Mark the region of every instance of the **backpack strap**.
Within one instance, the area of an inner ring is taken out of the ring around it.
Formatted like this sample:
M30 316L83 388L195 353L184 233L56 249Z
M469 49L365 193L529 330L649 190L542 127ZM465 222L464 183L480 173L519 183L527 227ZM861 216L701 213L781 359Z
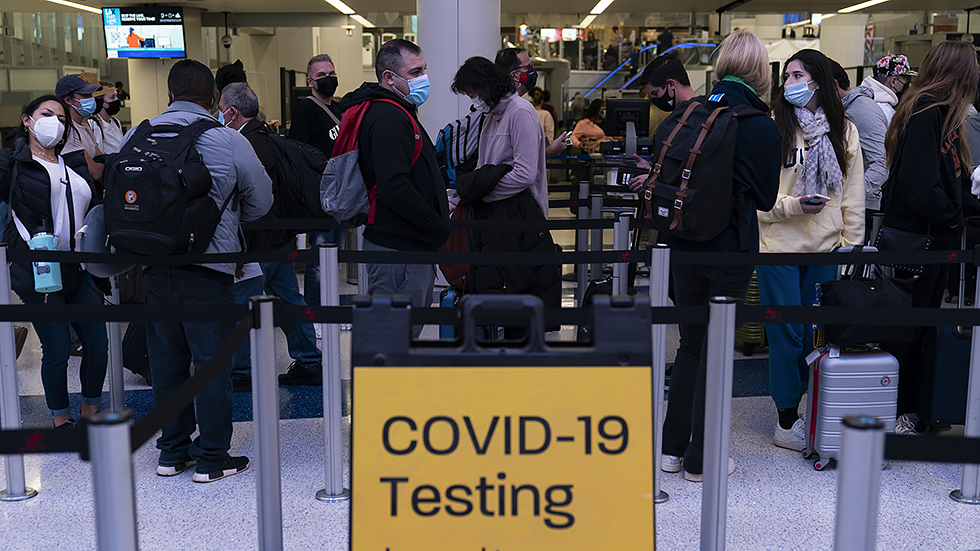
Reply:
M337 118L335 114L331 111L327 105L313 95L311 95L306 98L313 100L320 108L324 110L333 121L339 126L341 121Z
M718 116L723 112L729 109L727 106L715 108L704 124L695 143L692 147L688 160L682 172L681 184L675 195L674 208L674 216L669 229L683 230L681 215L683 205L683 201L687 196L687 191L690 178L691 178L693 165L698 155L701 153L700 148Z
M420 155L422 148L421 132L414 118L404 106L393 100L385 99L370 100L370 103L385 102L395 105L405 113L412 125L414 137L414 147L411 165L412 167ZM367 225L374 224L375 220L377 190L376 185L368 188L369 209ZM358 134L361 121L358 121Z
M681 129L687 125L687 121L694 111L700 104L696 101L692 101L667 138L662 144L658 159L652 170L652 178L647 181L644 196L648 215L652 210L652 191L655 187L659 179L666 154L669 149L673 144L673 141Z

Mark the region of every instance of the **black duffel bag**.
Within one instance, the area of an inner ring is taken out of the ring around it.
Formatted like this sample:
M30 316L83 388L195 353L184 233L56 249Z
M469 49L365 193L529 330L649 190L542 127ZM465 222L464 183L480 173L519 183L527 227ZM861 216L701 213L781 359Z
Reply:
M845 275L840 279L821 283L822 294L821 305L829 307L845 307L858 308L862 310L880 308L912 308L911 281L891 278L883 276L879 268L872 266L866 270L863 266L856 266L851 270L845 270ZM823 329L826 343L839 346L848 346L890 342L910 342L914 337L914 328L910 326L880 325L836 325L824 324Z

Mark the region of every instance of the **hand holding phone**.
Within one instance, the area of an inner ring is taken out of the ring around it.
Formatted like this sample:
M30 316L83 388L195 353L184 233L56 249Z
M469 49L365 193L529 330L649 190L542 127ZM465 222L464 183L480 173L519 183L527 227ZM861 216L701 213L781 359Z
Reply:
M572 145L571 134L571 132L569 131L565 131L560 135L558 139L563 141L567 147Z
M809 205L820 205L825 204L830 201L830 197L819 194L812 194L805 197L805 203Z

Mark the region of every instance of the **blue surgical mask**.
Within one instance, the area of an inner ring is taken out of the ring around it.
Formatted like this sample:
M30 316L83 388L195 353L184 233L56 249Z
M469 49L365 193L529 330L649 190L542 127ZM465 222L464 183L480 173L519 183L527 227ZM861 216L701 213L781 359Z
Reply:
M410 79L406 79L393 72L398 77L407 82L409 86L409 94L403 96L405 100L416 106L421 106L427 99L429 95L430 85L429 79L426 74Z
M225 111L219 111L218 117L218 121L222 126L226 126L224 115L226 111L230 110L230 108Z
M807 105L816 91L809 90L809 84L813 81L799 82L785 85L783 95L786 100L793 105L801 108Z
M84 117L90 116L96 112L97 108L97 103L95 98L84 98L79 100L80 106L81 107L75 108L78 113Z

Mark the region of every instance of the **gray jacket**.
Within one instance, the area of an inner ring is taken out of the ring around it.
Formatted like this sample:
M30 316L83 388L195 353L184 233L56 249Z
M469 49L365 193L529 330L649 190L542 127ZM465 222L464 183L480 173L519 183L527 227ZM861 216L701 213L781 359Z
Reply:
M858 131L864 164L864 178L866 194L866 210L880 210L881 189L888 176L888 168L886 160L884 141L887 130L886 118L874 99L874 91L863 85L851 89L842 100L846 116L854 123Z
M238 131L228 128L214 128L204 132L197 141L197 148L212 177L213 184L209 194L219 208L237 187L239 198L228 203L205 254L232 253L242 252L240 223L252 221L264 216L273 204L272 182L248 141ZM206 109L192 102L175 101L162 114L150 120L153 125L177 124L187 125L204 118L213 118ZM204 266L228 274L234 274L235 263L212 263ZM124 137L123 144L127 143L135 128Z

